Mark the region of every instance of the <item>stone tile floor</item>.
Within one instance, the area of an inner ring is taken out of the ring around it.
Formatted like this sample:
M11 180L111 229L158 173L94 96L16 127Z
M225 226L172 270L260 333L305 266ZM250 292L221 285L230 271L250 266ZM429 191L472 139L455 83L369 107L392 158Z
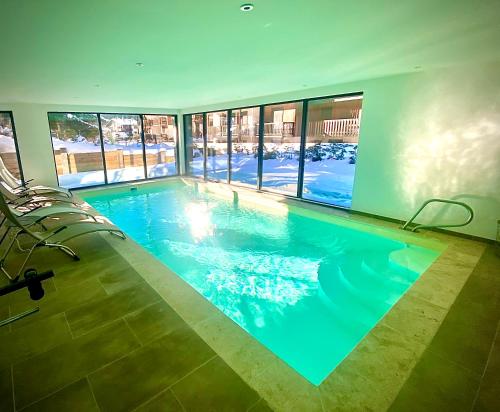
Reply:
M152 411L160 410L177 411L262 411L268 409L266 404L184 321L99 235L91 235L72 243L81 256L81 262L74 262L60 252L53 250L40 250L29 265L41 270L52 268L57 276L44 282L46 296L38 302L31 301L25 289L0 298L0 313L5 317L39 305L40 312L0 329L0 411L127 411L131 410Z
M271 410L259 393L284 389L269 387L258 393L230 368L216 353L100 235L91 235L72 242L83 260L75 263L56 250L39 250L29 265L39 270L54 269L56 276L44 283L46 295L40 302L29 301L26 289L0 298L0 316L5 317L36 306L40 306L40 312L0 329L0 407L1 411L206 411L266 411ZM498 328L500 313L500 261L492 247L488 247L451 308L436 335L419 360L391 406L392 411L430 411L435 410L472 411L500 410L500 345ZM323 405L323 410L347 410L341 403ZM382 329L379 339L385 339L384 333L393 333L391 328ZM373 392L382 392L383 388L372 387Z
M500 338L499 333L500 321L500 259L494 247L490 246L485 251L445 318L439 329L391 406L391 411L429 411L433 410L446 411L500 411Z

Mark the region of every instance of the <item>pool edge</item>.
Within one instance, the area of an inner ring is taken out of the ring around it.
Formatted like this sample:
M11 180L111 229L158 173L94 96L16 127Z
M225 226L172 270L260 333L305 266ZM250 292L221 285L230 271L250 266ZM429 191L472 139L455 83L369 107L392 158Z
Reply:
M228 364L276 410L291 410L295 409L320 410L341 401L348 408L359 408L386 409L397 395L425 348L430 342L484 250L485 245L478 242L441 235L441 241L448 240L446 249L392 308L372 329L335 370L317 387L310 383L221 312L166 266L130 238L127 243L105 236L106 241L138 271L141 275ZM383 399L363 388L380 383L381 379L386 381ZM421 322L404 321L407 316L416 316ZM407 306L415 307L416 303L419 308L418 312L408 311ZM396 372L387 373L388 369ZM395 352L401 356L394 357ZM357 402L349 406L349 402Z

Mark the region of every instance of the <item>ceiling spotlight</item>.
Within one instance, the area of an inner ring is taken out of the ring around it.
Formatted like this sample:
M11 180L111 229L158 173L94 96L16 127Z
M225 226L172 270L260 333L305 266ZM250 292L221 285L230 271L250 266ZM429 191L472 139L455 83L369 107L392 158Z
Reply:
M136 65L138 67L144 67L144 63L141 62L137 62Z
M253 10L254 9L254 5L250 3L248 3L240 6L240 10L244 12L248 12Z

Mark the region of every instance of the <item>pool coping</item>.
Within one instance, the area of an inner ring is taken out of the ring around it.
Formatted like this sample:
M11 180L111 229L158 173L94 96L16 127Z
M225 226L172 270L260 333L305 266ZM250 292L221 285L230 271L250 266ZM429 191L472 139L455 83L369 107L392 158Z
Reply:
M440 233L409 234L398 230L395 223L312 204L303 204L304 214L329 220L342 218L344 222L368 224L385 233L401 232L402 237L415 244L436 245L443 249L441 254L391 309L358 344L335 370L318 386L313 385L225 315L165 265L130 238L125 242L110 236L103 237L214 350L240 376L264 398L273 409L282 411L305 410L309 411L350 410L387 410L395 398L425 349L429 344L486 247L486 243ZM238 186L239 201L250 191L254 198L264 195ZM278 202L283 205L294 208L293 200L285 199ZM275 198L279 195L265 193L264 198ZM119 190L132 186L128 184L113 189ZM219 184L210 182L206 187Z

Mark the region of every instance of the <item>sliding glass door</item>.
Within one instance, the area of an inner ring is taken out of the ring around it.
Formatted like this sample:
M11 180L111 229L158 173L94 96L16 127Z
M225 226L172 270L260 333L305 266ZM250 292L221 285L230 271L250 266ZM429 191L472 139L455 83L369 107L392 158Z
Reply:
M259 107L251 107L253 108L237 109L231 111L231 147L230 151L231 167L231 183L246 185L257 187L258 171L259 124Z
M228 177L228 158L227 113L225 110L220 112L214 112L206 114L207 132L206 173L207 180L227 181Z
M177 144L177 130L176 119L174 116L162 115L143 115L144 136L147 170L147 174L149 178L160 177L177 174L176 148Z
M113 114L102 114L100 117L107 176L108 183L124 182L142 179L145 179L141 118L137 115Z
M355 97L312 100L308 102L307 126L305 152L303 198L311 200L343 207L350 207L352 198L359 132L361 109L361 96L353 96Z
M48 116L56 169L60 186L67 188L74 188L104 184L105 176L100 137L98 115L94 113L49 113Z
M194 114L190 115L184 116L185 158L186 174L196 177L204 177L204 154L205 150L204 137L204 114Z
M298 184L302 115L302 102L297 103L288 103L265 106L264 111L263 161L262 184L262 188L268 190L282 192L293 196L297 196Z

